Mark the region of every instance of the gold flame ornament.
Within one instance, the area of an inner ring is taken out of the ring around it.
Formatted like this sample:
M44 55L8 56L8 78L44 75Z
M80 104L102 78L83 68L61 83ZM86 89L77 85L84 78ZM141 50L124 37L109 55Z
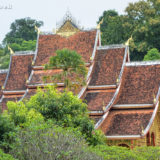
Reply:
M105 111L106 107L105 109L105 104L103 100L103 111Z
M129 46L130 41L133 40L132 35L131 36L127 41L125 44L127 46Z
M154 105L156 103L156 99L155 95L153 95L153 99Z
M142 134L143 135L144 134L144 130L143 126L141 126Z
M35 30L36 30L38 35L42 32L40 30L35 24Z
M98 29L100 29L101 24L103 23L103 19L98 23L97 28Z
M8 50L10 51L10 55L11 53L13 56L14 52L8 45Z

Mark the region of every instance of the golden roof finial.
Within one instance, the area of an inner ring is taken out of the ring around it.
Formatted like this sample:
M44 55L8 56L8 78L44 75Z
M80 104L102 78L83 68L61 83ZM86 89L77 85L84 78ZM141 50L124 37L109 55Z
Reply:
M156 98L154 93L153 95L153 99L154 105L156 102Z
M9 53L13 55L14 53L14 52L9 46L8 44L8 50L11 52Z
M142 136L144 133L144 129L142 125L141 124Z
M103 22L103 17L102 20L98 23L97 28L98 29L100 29L101 25Z
M40 30L35 24L35 30L36 30L38 35L42 32Z
M103 111L105 111L106 107L105 109L105 104L103 100Z
M131 36L126 42L125 45L128 46L129 46L130 41L133 40L132 35Z

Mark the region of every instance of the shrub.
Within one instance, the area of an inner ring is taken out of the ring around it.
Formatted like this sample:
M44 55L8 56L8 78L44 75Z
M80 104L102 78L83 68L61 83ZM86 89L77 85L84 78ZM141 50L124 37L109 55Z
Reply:
M18 129L19 128L16 128L14 124L9 118L4 116L5 115L0 114L0 146L3 150L4 149L5 152L8 152L10 148L12 148L16 139L17 136L16 136Z
M106 160L145 160L139 155L137 155L127 148L123 147L112 146L100 145L101 146L97 146L93 148L92 147L92 152L94 149L94 151L97 155L101 156Z
M12 156L21 160L101 160L102 158L101 156L95 155L97 154L90 150L86 150L88 147L80 133L78 132L74 129L69 128L65 129L60 127L52 127L51 129L51 124L43 124L45 125L33 126L22 130L19 135L20 140L17 144L16 146L11 152ZM74 134L72 133L76 133L76 135Z
M160 147L138 147L134 149L133 152L135 154L138 156L142 156L144 158L142 159L149 160L159 160L160 158Z
M154 48L150 50L149 50L145 56L144 59L144 61L153 60L159 60L160 58L160 51L159 53L158 49Z
M10 155L8 154L5 154L0 148L0 160L17 160L15 159Z
M39 112L44 116L46 120L48 119L52 119L56 125L62 126L65 127L71 127L78 128L85 137L88 142L93 145L99 144L103 144L105 140L104 139L104 135L99 131L94 131L94 123L89 118L87 109L87 105L80 100L77 96L74 96L72 92L68 92L66 91L62 92L62 93L57 91L54 87L50 86L47 87L49 88L47 88L43 91L39 89L39 90L36 95L35 95L28 101L26 103L27 108L33 108ZM95 134L93 136L93 130Z
M29 126L32 123L43 123L44 121L44 119L42 115L33 108L27 108L25 104L21 101L17 102L13 102L9 101L7 104L8 110L4 111L3 115L4 115L10 119L16 126L25 127Z

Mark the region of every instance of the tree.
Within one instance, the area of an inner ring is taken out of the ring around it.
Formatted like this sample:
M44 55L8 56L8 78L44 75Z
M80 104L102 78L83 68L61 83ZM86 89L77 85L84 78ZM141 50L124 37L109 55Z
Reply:
M90 147L86 144L85 140L82 135L78 133L75 129L68 128L64 128L56 126L44 124L38 124L40 125L33 126L26 129L22 129L19 135L18 134L19 140L20 141L16 144L14 149L10 152L14 157L19 159L20 160L51 160L55 160L53 159L60 160L100 160L103 158L102 157L93 152L88 149Z
M0 148L0 160L17 160L15 159L10 155L8 154L5 154Z
M36 40L37 36L37 34L35 30L35 26L40 27L44 24L43 23L42 21L38 21L30 18L28 17L26 18L14 20L16 21L12 23L10 27L11 31L8 33L6 35L3 41L4 44L9 44L14 43L21 44L24 40L27 41L32 40Z
M145 56L144 57L144 61L153 60L159 60L160 58L160 51L159 53L158 49L154 48L150 50L149 50Z
M124 43L132 36L133 40L131 41L130 42L130 46L131 60L143 60L143 59L145 55L150 49L155 48L160 49L160 42L159 44L160 38L160 16L159 12L160 8L160 4L159 0L148 0L146 1L142 0L135 3L130 3L125 10L126 14L125 15L111 14L113 12L109 11L111 10L103 12L109 14L102 14L104 15L99 18L99 20L104 19L104 21L101 26L102 36L102 43L105 44Z
M0 115L0 148L4 150L6 152L8 152L10 148L11 149L13 146L13 144L16 140L17 129L12 121L7 117L1 114Z
M49 64L46 64L45 67L46 69L50 69L57 68L62 69L62 72L58 74L51 77L53 82L55 81L53 80L63 80L65 88L69 89L73 88L77 88L81 85L84 85L85 83L86 78L87 70L85 66L85 64L81 57L76 51L72 51L67 49L62 49L64 50L57 50L56 53L57 55L50 58Z

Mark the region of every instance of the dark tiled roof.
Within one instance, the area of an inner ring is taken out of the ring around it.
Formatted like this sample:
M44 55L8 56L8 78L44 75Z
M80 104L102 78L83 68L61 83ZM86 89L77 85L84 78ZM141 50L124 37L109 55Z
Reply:
M99 50L96 56L96 60L94 69L92 77L90 84L91 85L107 85L116 84L116 81L119 76L122 66L125 52L125 48L117 48L117 49Z
M8 73L0 73L0 99L2 95L2 90L1 92L2 87L4 84L7 74Z
M32 96L36 94L37 90L38 89L29 89L24 98L24 99L28 99Z
M96 34L96 30L94 31L79 32L72 36L67 38L63 37L59 35L40 35L39 40L38 51L36 60L35 64L36 66L40 66L49 62L50 55L51 56L55 55L56 50L66 48L77 51L83 58L85 62L89 62L90 60L91 54L92 56L95 40Z
M5 90L25 90L26 88L26 79L27 81L30 74L32 66L31 68L31 66L33 58L33 55L15 55L13 56L12 57L11 66L8 79L5 87Z
M30 84L37 84L50 83L54 81L50 79L46 79L45 81L45 77L52 76L56 75L56 74L60 73L60 70L40 70L38 71L34 71L32 77L31 82L30 80Z
M154 95L156 97L159 88L160 82L160 65L149 65L147 66L133 66L125 67L125 69L123 75L122 84L120 89L119 96L116 102L116 104L153 104Z
M153 109L145 109L143 110L114 110L110 111L108 116L107 116L105 120L101 126L102 127L100 127L105 134L105 135L110 136L114 136L131 135L138 135L142 134L142 132L147 126L151 118L153 111Z
M89 116L91 120L93 120L96 124L98 122L101 117L102 116Z
M100 110L102 111L104 106L105 108L110 101L113 96L114 92L93 92L91 93L87 93L84 99L85 99L88 105L88 110L93 111L100 111Z

